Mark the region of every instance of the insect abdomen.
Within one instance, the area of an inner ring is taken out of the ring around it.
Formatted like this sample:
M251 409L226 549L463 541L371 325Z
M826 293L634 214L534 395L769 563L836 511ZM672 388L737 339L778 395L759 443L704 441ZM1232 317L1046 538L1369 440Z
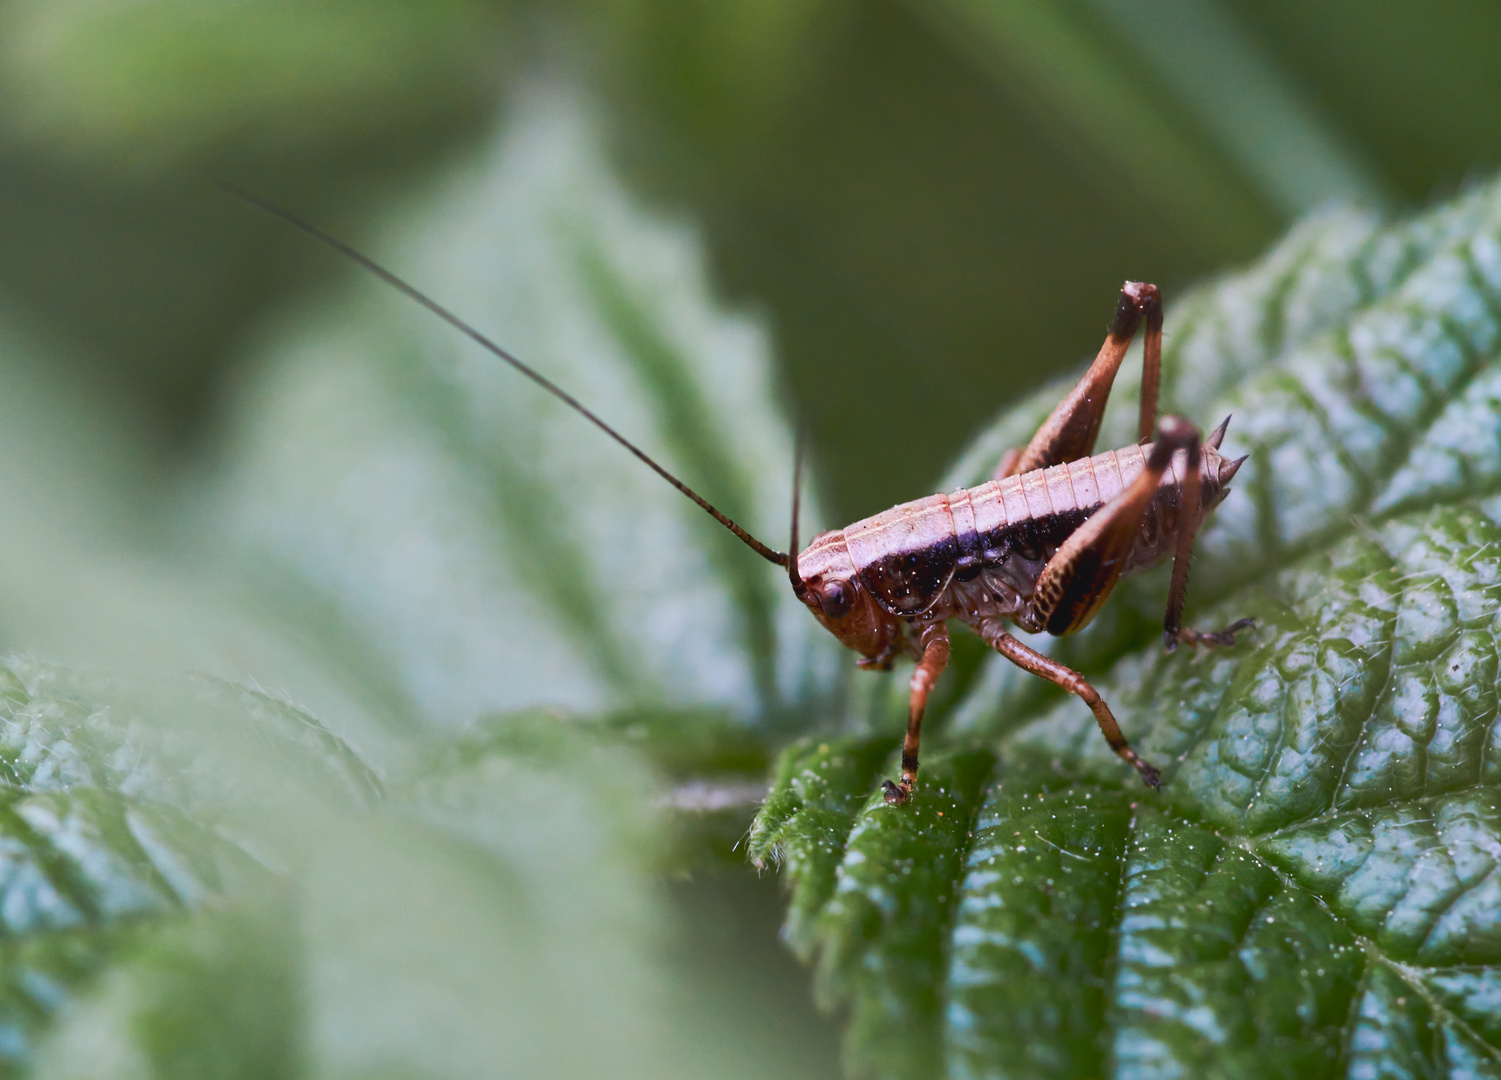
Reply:
M903 504L847 527L842 533L860 583L887 611L908 619L938 609L952 582L969 582L985 571L1001 571L1028 595L1038 567L1088 515L1115 495L1139 473L1145 464L1140 447L1130 447L1070 463Z
M1066 538L1138 473L1143 465L1138 447L1109 453L956 491L949 496L950 511L959 532L956 544L962 555L947 597L933 612L970 621L987 617L1023 617L1041 569Z
M959 530L958 548L979 559L977 568L972 561L964 566L961 581L982 570L997 568L1016 555L1028 560L1046 559L1083 520L1126 487L1145 468L1141 448L1133 446L1072 462L957 491L948 497L952 516Z

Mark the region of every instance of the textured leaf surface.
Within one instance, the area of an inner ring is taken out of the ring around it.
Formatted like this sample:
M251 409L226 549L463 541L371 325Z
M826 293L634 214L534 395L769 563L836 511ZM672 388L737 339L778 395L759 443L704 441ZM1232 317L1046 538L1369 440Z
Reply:
M997 759L941 828L915 814L956 787L939 766L923 774L927 795L906 809L872 798L874 770L834 766L853 746L790 750L756 830L755 851L782 854L793 873L793 943L818 957L826 996L852 1009L846 1057L854 1073L891 1076L1501 1076L1501 879L1501 750L1496 729L1501 580L1501 190L1488 186L1411 222L1389 226L1341 213L1306 222L1257 266L1169 307L1163 404L1208 426L1234 413L1227 449L1252 455L1201 541L1190 587L1190 618L1205 627L1253 614L1261 624L1233 650L1167 657L1159 645L1165 578L1159 571L1118 590L1101 621L1074 640L1046 646L1089 672L1135 744L1168 778L1160 795L1138 786L1104 745L1087 710L991 656L975 676L928 760L942 762L945 742L982 737ZM1056 387L1000 420L957 465L946 486L980 482L1005 447L1022 443L1059 395ZM1101 445L1130 442L1139 374L1123 375ZM869 835L922 828L927 846L913 870L910 850L872 848Z

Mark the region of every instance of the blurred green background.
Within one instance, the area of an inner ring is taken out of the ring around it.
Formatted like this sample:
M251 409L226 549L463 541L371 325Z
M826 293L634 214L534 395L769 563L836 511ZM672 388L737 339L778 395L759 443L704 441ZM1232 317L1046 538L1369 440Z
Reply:
M592 87L616 154L642 199L704 230L721 292L770 320L789 395L815 440L832 512L846 520L925 492L963 439L1008 399L1077 362L1094 349L1123 278L1156 279L1172 297L1193 281L1252 256L1299 214L1335 198L1395 209L1426 203L1501 163L1501 11L1491 4L1254 0L1071 0L1043 5L977 0L674 0L577 0L573 4L132 0L5 0L0 12L0 294L16 318L66 347L84 382L143 433L169 470L211 442L237 341L268 310L348 271L207 188L208 181L228 177L356 236L376 204L489 132L516 80L551 71Z

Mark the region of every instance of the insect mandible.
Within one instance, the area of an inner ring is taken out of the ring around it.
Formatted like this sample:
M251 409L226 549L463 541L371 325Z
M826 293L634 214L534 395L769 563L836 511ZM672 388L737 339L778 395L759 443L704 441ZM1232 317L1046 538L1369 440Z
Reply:
M860 654L859 667L886 671L904 653L915 660L899 780L884 780L884 798L893 805L908 802L917 779L921 727L929 695L950 659L949 620L964 622L1007 660L1083 699L1112 749L1153 788L1161 786L1160 771L1134 752L1104 699L1078 672L1031 648L1007 631L1007 622L1033 633L1070 634L1088 625L1121 579L1173 558L1164 625L1166 648L1231 646L1238 632L1255 624L1247 617L1219 631L1197 631L1181 625L1193 538L1246 458L1230 459L1219 454L1229 417L1205 439L1187 419L1155 415L1160 376L1163 310L1156 285L1126 282L1105 341L1092 365L1025 446L1004 454L991 480L978 486L907 502L844 528L819 534L799 553L797 479L794 483L790 554L773 550L725 515L568 393L419 290L327 232L238 188L223 185L235 197L282 219L352 260L441 318L585 417L712 516L763 558L785 569L795 595L838 640ZM1145 325L1138 444L1098 454L1093 452L1109 394L1132 338Z

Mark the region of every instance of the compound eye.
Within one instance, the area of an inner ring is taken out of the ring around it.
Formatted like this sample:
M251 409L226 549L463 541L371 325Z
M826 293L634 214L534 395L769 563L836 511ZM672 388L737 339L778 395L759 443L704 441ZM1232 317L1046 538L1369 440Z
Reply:
M855 602L855 590L846 579L831 579L820 586L819 593L821 609L828 618L837 619L849 613Z

